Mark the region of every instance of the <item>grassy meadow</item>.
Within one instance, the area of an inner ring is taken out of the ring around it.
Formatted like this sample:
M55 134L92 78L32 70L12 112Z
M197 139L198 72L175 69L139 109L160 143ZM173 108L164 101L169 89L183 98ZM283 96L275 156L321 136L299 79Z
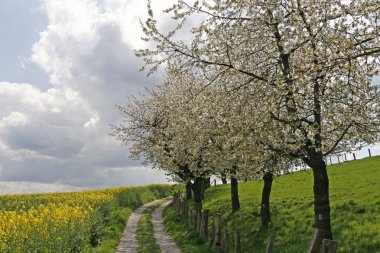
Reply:
M90 191L64 193L13 195L0 195L0 252L84 252L99 252L103 253L114 252L127 220L132 211L146 202L169 195L172 189L170 185L150 185L138 187L123 187Z
M174 210L169 207L165 209L163 214L164 218L164 224L167 231L170 236L174 239L176 243L183 253L218 253L218 251L212 249L200 236L194 229L190 222L182 217L176 214Z
M242 252L265 252L268 237L272 235L276 236L275 252L287 252L291 253L306 252L308 245L313 233L314 214L313 209L313 178L311 170L296 172L278 177L273 182L272 191L270 200L271 210L271 222L268 228L264 229L260 227L260 205L263 182L257 181L239 184L239 189L241 209L231 215L230 185L220 185L206 190L203 207L210 210L209 222L216 213L221 213L223 218L229 221L229 231L236 229L241 233ZM330 199L333 236L338 242L338 252L357 253L373 253L380 252L380 156L328 166L330 183ZM187 223L170 211L165 211L165 219L167 224L173 223L179 228ZM189 229L185 228L171 233L180 238L188 237L188 241L194 242L189 235ZM200 240L200 248L204 247ZM199 252L194 250L189 252Z

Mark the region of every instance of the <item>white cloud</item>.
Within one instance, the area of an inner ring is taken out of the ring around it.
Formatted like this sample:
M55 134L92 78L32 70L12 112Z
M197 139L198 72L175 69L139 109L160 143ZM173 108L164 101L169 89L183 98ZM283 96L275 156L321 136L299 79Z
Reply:
M88 128L93 126L96 125L99 120L99 116L97 115L93 115L95 116L91 116L89 120L83 125L84 128Z
M18 181L16 182L0 182L0 194L29 193L39 193L54 192L58 192L77 191L86 190L86 188L80 187L74 187L69 185L55 184L57 183L52 184L44 183L35 183L24 181Z
M63 1L45 0L43 7L48 17L48 24L45 30L41 32L39 40L34 44L31 59L41 67L49 76L52 88L42 91L30 84L0 82L0 143L2 170L0 181L42 182L45 186L34 188L29 185L23 188L34 192L37 188L54 190L55 184L59 183L59 189L63 189L68 185L79 187L99 187L134 184L143 184L166 181L162 173L141 167L138 161L129 161L127 147L112 139L108 134L110 132L109 123L117 122L120 116L115 107L116 104L125 104L129 95L138 93L155 80L147 80L144 73L139 72L142 62L134 56L131 46L138 44L136 23L140 11L145 12L145 7L140 9L141 1L117 1L73 0ZM127 24L131 19L135 23ZM14 187L7 188L16 191Z
M21 125L25 124L27 120L27 116L21 113L16 111L17 112L11 112L8 116L4 117L1 121L4 125L9 126L14 126Z

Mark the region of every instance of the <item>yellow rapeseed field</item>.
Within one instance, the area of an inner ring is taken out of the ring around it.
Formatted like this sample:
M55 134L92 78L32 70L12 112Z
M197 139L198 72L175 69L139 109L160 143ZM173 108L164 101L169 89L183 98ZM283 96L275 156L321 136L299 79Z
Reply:
M82 252L87 247L89 247L94 225L99 219L99 210L102 205L112 202L118 203L117 198L119 193L128 191L129 187L120 187L118 188L79 192L43 194L6 195L0 196L0 252Z

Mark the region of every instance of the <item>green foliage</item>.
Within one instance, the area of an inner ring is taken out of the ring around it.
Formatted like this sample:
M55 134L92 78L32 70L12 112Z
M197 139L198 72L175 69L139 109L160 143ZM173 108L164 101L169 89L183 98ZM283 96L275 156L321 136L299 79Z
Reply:
M261 228L260 211L261 192L263 187L263 182L257 182L239 183L241 210L231 214L230 193L230 185L221 185L211 188L206 191L203 207L210 210L210 221L215 214L221 212L223 219L229 219L229 230L232 231L235 227L241 234L242 252L264 252L269 236L273 234L276 238L275 252L306 252L308 245L313 233L314 217L313 206L313 176L311 170L293 173L275 178L270 199L271 211L271 222L268 228ZM329 166L328 171L330 182L330 201L333 235L339 244L338 248L339 252L355 253L368 252L380 252L380 156ZM166 223L170 225L181 224L181 226L177 225L175 234L190 233L188 228L168 210L166 214ZM186 252L198 252L194 248Z
M119 206L123 207L127 207L137 208L143 204L143 201L142 201L137 189L130 189L132 190L127 191L129 190L121 191L121 192L117 194L116 198L118 202Z
M116 199L119 206L124 207L130 207L134 209L139 207L143 205L145 203L158 198L162 198L168 195L168 186L156 185L151 185L149 186L135 187L121 191L116 195Z
M164 210L164 224L167 231L171 237L175 240L177 244L180 248L183 253L211 253L216 252L209 247L207 242L202 239L193 228L189 222L176 214L170 206Z

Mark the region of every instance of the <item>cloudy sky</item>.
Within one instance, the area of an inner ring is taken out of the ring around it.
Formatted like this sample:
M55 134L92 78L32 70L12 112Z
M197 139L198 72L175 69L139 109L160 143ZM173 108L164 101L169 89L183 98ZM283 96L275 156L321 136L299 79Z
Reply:
M116 104L127 104L127 96L141 92L148 86L162 78L159 73L149 79L137 70L142 66L142 62L134 56L132 49L142 47L140 38L141 34L138 19L146 17L144 0L0 0L0 193L11 193L74 190L124 185L136 185L165 182L165 176L160 172L145 168L137 161L129 161L127 147L115 141L108 134L110 130L109 124L118 122L120 116L115 107ZM156 10L170 6L170 1L153 1L153 6ZM162 19L162 28L167 27L168 23ZM380 153L379 148L375 147L373 153Z
M0 7L0 193L54 191L126 185L136 185L165 182L163 173L143 167L140 162L129 160L127 147L115 141L108 134L110 130L109 124L118 122L120 116L115 107L116 104L127 104L127 96L144 91L144 86L148 86L160 79L160 74L148 79L145 74L138 71L143 63L134 56L132 49L141 46L139 20L145 16L145 2L140 0L67 0L63 1L51 0L0 0Z

